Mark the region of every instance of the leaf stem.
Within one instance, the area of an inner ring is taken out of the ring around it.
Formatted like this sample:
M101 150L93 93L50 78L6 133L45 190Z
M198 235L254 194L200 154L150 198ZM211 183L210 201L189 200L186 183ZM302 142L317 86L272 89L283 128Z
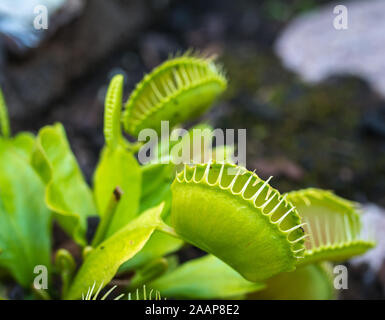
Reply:
M55 261L55 266L59 272L61 276L62 284L62 296L65 296L71 283L76 267L76 263L73 257L70 252L65 249L59 249L56 254Z
M131 280L131 282L128 287L127 286L128 291L133 291L138 288L139 288L164 274L168 268L168 260L163 257L156 259L151 262L142 268L136 271L135 274Z
M127 141L126 145L129 151L133 153L134 154L138 153L140 149L143 145L144 143L140 141L134 142L135 143L131 143Z
M163 221L161 220L158 225L157 228L157 230L161 231L175 238L180 239L182 239L181 238L172 227L167 224Z
M32 284L32 291L35 293L36 297L40 299L41 300L52 300L51 296L50 296L46 290L42 289L39 289L35 288Z
M3 95L1 88L0 89L0 128L1 130L0 135L1 133L3 137L8 138L10 135L10 128L8 112L7 108Z
M94 238L92 242L92 247L95 247L103 241L107 233L109 227L112 221L114 215L116 211L117 207L122 195L123 195L123 191L120 187L116 187L114 190L106 210L105 214L104 214L98 227Z

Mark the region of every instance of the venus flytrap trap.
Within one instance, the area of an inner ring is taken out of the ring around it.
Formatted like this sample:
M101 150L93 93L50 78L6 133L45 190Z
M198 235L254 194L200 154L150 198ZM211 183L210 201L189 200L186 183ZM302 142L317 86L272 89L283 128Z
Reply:
M303 254L305 234L301 228L300 218L294 207L281 196L278 191L270 187L267 181L263 181L255 174L235 165L227 164L208 163L190 168L186 166L184 171L179 174L173 184L173 194L172 223L178 234L200 248L217 256L243 275L247 279L254 281L264 280L280 272L293 271L299 257ZM238 169L235 175L229 173L229 169ZM220 197L221 201L214 201Z
M34 265L41 264L49 266L50 276L59 275L61 286L60 293L49 287L48 291L53 298L70 299L156 299L161 298L228 299L330 299L335 297L328 261L340 261L365 252L375 244L361 227L361 214L355 204L326 191L315 189L302 190L282 195L266 181L241 166L234 164L234 145L218 145L213 150L214 129L206 124L198 124L177 139L162 136L153 158L144 164L140 159L146 144L143 131L161 132L163 121L173 130L187 121L195 119L209 109L227 87L227 80L222 69L212 57L188 53L170 59L146 75L131 94L127 102L123 103L124 77L118 74L112 78L105 99L104 129L105 145L102 149L91 187L86 183L61 124L43 127L36 138L26 132L11 138L6 107L0 95L0 236L0 267L26 288L32 286ZM54 266L50 266L51 218L83 249L81 264L77 264L69 251L60 249L56 252ZM207 252L206 256L179 264L176 253L184 246L193 245ZM91 215L101 217L96 232L89 243L86 238L87 220ZM119 295L114 295L115 286L108 290L118 276L120 280ZM123 130L139 141L131 142L124 136Z
M300 215L305 223L304 229L310 236L306 244L306 249L304 253L304 259L299 263L304 264L321 261L344 261L354 256L362 254L376 244L370 231L363 228L361 221L361 213L358 204L339 197L329 191L316 189L306 189L288 193L286 198L296 206Z
M155 69L141 81L131 95L126 105L123 119L126 131L133 135L138 136L140 130L150 128L159 131L162 119L169 121L171 127L190 119L195 118L205 112L213 103L218 96L226 89L227 83L224 73L221 67L215 64L212 57L207 58L187 52L186 54L167 61Z

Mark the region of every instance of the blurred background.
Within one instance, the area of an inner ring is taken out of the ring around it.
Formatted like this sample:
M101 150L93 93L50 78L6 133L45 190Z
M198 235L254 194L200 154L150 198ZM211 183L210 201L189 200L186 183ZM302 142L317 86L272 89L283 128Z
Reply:
M318 187L334 190L338 195L363 203L366 217L374 222L378 230L385 230L385 128L385 18L385 1L377 0L337 2L346 6L348 13L348 29L335 29L333 22L337 14L332 11L337 4L329 1L301 0L232 1L226 0L0 0L0 83L8 104L13 132L29 130L35 133L43 125L61 121L66 128L73 149L89 182L104 141L102 133L103 101L109 79L118 72L125 75L125 97L129 94L144 74L166 59L170 53L195 48L218 55L230 79L228 91L217 105L205 118L218 128L247 128L247 168L254 170L263 178L274 176L272 184L282 192L307 187ZM380 237L378 247L363 257L349 262L349 290L341 290L341 299L385 298L385 242ZM36 15L34 7L45 4L49 14L48 29L37 30L32 26Z

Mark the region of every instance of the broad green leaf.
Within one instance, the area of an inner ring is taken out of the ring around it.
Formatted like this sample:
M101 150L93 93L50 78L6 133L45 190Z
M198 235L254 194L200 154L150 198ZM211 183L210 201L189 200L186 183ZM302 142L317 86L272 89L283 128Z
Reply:
M23 132L18 134L10 140L18 153L22 156L29 161L31 157L33 149L35 145L35 138L32 133L24 132Z
M53 126L46 126L40 130L37 139L36 147L32 159L32 163L36 171L39 173L46 185L45 197L47 206L55 213L55 217L63 229L74 238L75 241L82 245L86 245L85 234L87 225L86 222L87 217L96 214L97 210L93 200L92 192L85 181L77 163L76 159L71 150L63 127L60 123Z
M36 275L33 272L36 265L43 265L50 269L50 255L51 239L50 228L51 214L44 202L44 185L39 176L33 169L29 163L28 159L19 152L22 148L14 147L12 139L8 140L0 140L0 252L0 267L4 268L23 286L28 288Z
M144 213L103 242L88 254L65 298L70 300L80 298L82 294L86 294L87 290L95 284L96 289L100 286L107 285L117 272L119 267L141 250L153 233L156 228L161 224L160 216L163 209L163 203L159 206L149 210Z
M133 154L119 145L114 148L105 147L102 152L101 159L96 170L94 180L94 193L99 212L103 215L114 190L118 185L123 191L123 195L119 203L110 226L107 233L107 237L122 228L138 215L139 204L141 189L141 170L139 165Z
M283 273L271 278L266 281L266 289L252 294L247 297L250 299L277 300L327 300L336 298L336 292L333 285L333 275L331 265L327 263L321 264L312 264L300 267L298 267L294 272Z
M260 290L264 288L264 284L251 282L246 280L238 273L226 264L220 260L211 255L207 256L187 262L179 267L154 281L148 284L148 287L160 291L162 296L177 298L200 299L226 299L243 296L248 293Z

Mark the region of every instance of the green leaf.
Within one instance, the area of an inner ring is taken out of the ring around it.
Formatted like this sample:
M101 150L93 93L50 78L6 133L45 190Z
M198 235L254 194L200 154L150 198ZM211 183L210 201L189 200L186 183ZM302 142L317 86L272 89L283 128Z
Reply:
M80 298L82 294L86 293L87 289L95 284L96 287L107 285L115 275L121 265L132 257L141 250L153 233L156 228L162 223L160 216L163 209L163 203L159 206L147 211L119 231L103 242L88 254L65 298L70 300Z
M336 292L333 285L333 275L331 265L327 263L321 264L312 264L300 267L298 267L294 272L282 273L266 281L266 289L252 294L247 297L250 299L277 300L324 300L335 299L336 295Z
M23 286L28 288L36 275L33 272L36 265L43 265L50 269L50 255L51 239L50 228L51 214L44 202L44 185L25 157L21 156L19 152L19 148L14 146L12 140L0 140L0 249L0 267L4 268Z
M238 273L222 261L211 255L207 256L187 262L171 272L148 284L149 287L160 291L162 296L177 298L200 299L213 299L218 298L225 299L237 297L241 297L248 293L260 290L264 288L264 284L251 282L246 280Z
M33 134L27 132L23 132L18 134L13 138L11 139L12 141L13 146L15 147L17 152L22 156L29 161L31 157L35 144L35 138Z
M107 233L107 237L122 228L138 215L139 204L141 189L141 170L139 165L133 154L119 145L113 149L108 147L103 149L100 161L95 172L94 181L94 194L99 211L103 216L114 189L119 186L123 193Z
M82 245L86 245L85 235L87 224L86 217L97 214L97 210L93 200L92 192L85 181L77 163L76 159L71 150L63 127L60 123L53 126L46 126L40 130L37 139L36 147L32 159L32 163L35 169L40 175L46 184L45 197L47 206L55 213L55 217L63 229L74 238L76 242Z

